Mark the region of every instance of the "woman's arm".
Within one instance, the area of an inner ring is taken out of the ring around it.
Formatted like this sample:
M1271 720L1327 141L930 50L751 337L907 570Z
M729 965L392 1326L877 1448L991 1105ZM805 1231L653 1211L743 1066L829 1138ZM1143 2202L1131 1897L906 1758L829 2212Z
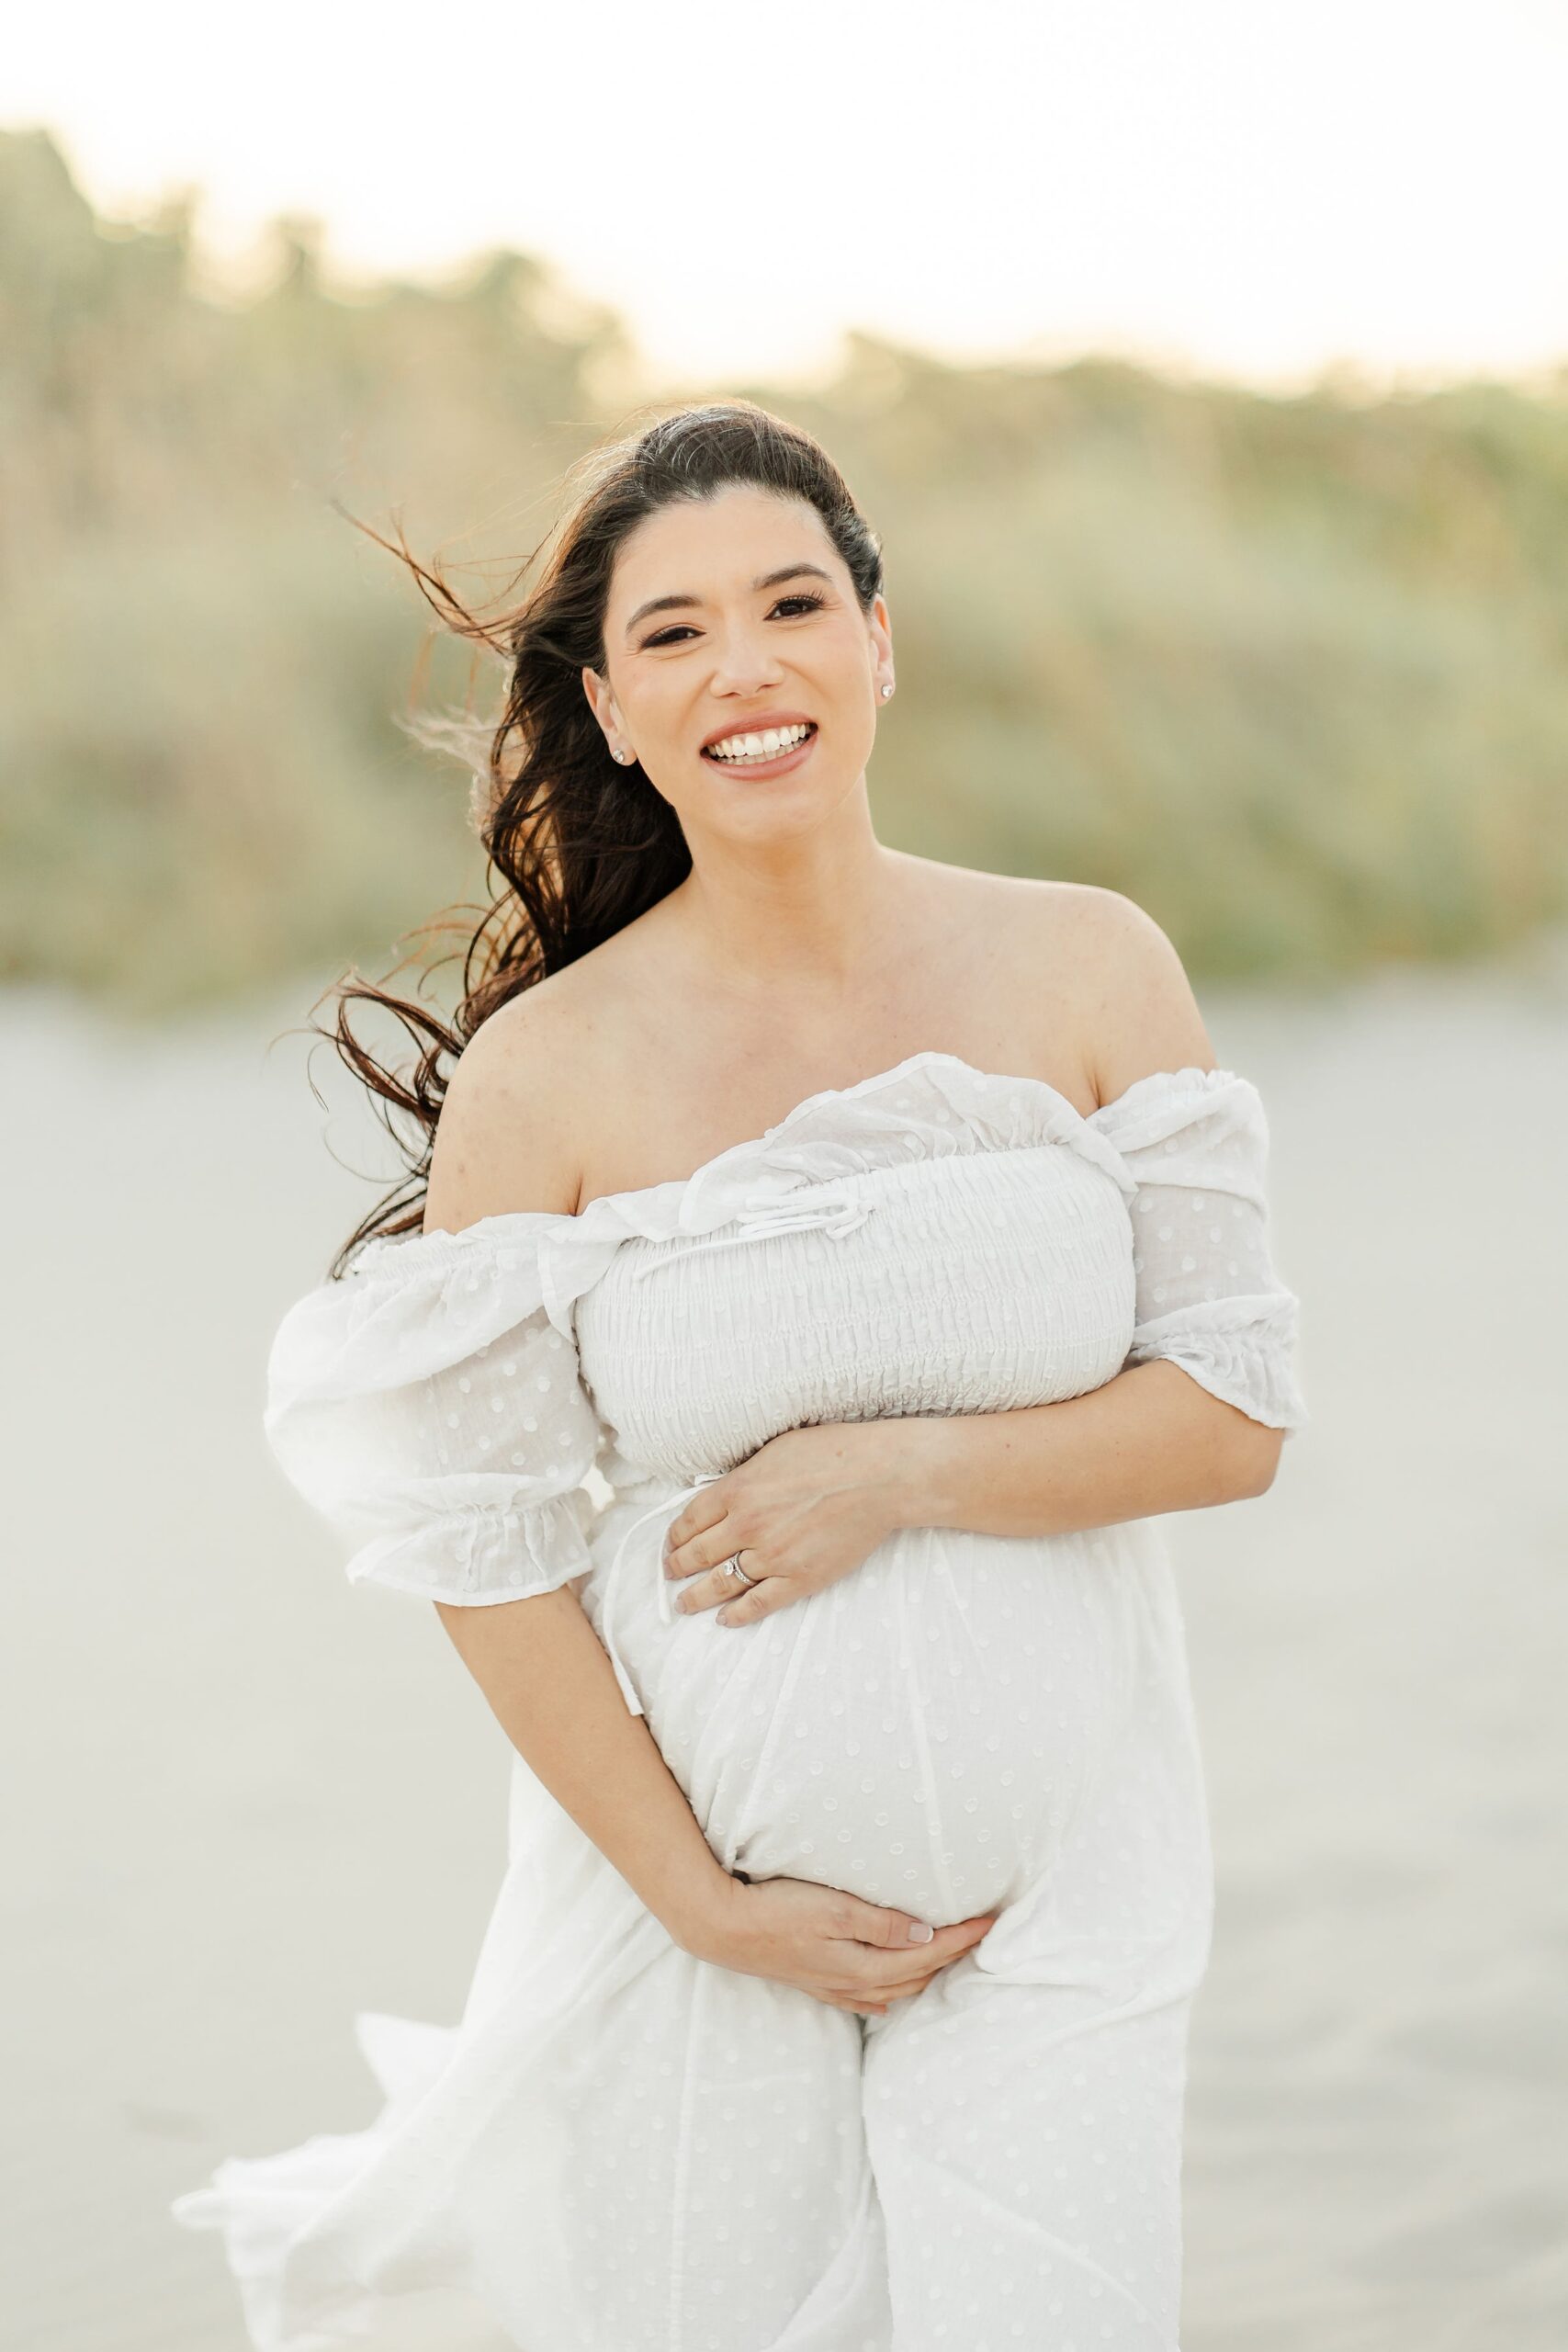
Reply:
M1258 1496L1272 1484L1284 1433L1212 1393L1174 1362L1134 1363L1105 1385L1078 1397L999 1413L869 1425L862 1434L873 1461L885 1449L884 1476L902 1525L939 1525L1001 1534L1050 1534ZM1157 922L1121 892L1096 890L1079 894L1071 944L1076 979L1075 1024L1087 1041L1086 1060L1100 1104L1113 1103L1151 1072L1214 1069L1215 1055L1180 957ZM1151 1266L1139 1282L1140 1315L1165 1302L1154 1290L1162 1217L1135 1216L1136 1239ZM1048 1002L1062 990L1063 974L1043 968L1035 976ZM1224 1284L1224 1267L1211 1268Z
M573 1590L563 1589L484 1610L435 1603L445 1627L505 1734L536 1776L679 1944L694 1950L709 1946L735 1885L711 1850L686 1798L658 1749L645 1717L628 1713L610 1661Z
M866 1444L887 1448L886 1476L903 1524L949 1526L1000 1534L1050 1534L1258 1496L1272 1484L1284 1434L1206 1389L1176 1363L1157 1360L1133 1363L1105 1385L1081 1396L1001 1413L940 1419L915 1419L865 1430ZM1163 929L1136 902L1113 890L1079 893L1072 935L1076 1027L1086 1041L1085 1057L1100 1104L1112 1103L1152 1072L1213 1069L1216 1058L1182 961ZM1165 1300L1154 1288L1159 1243L1148 1231L1164 1218L1135 1216L1136 1238L1151 1266L1139 1282L1139 1315ZM1036 977L1048 1002L1065 983L1061 971L1043 967Z
M1097 1389L1069 1399L998 1413L906 1419L857 1426L856 1436L897 1515L894 1524L943 1526L1004 1535L1054 1534L1258 1496L1273 1482L1284 1435L1208 1393L1176 1364L1161 1360L1131 1366Z
M442 1623L506 1736L545 1787L611 1862L677 1942L696 1943L706 1939L733 1883L716 1860L643 1719L628 1713L608 1658L573 1589L562 1588L485 1609L435 1602ZM570 1214L576 1181L562 1154L560 1105L570 1103L572 1070L581 1066L570 1036L541 998L485 1024L466 1047L451 1080L433 1149L423 1229L457 1231L487 1216L524 1204Z
M829 1889L785 1880L750 1885L723 1870L643 1718L628 1712L609 1658L570 1585L483 1607L435 1601L443 1624L508 1738L541 1783L684 1949L723 1965L793 1984L838 2007L881 2012L890 1999L907 1997L987 1929L989 1915L938 1931L907 1915ZM479 1031L461 1058L444 1105L432 1162L423 1229L455 1231L525 1201L557 1211L572 1196L572 1172L552 1164L551 1133L558 1134L575 1063L550 1065L542 1027L531 1025L528 1053L502 1036L499 1021ZM553 1106L548 1122L537 1115L540 1102Z
M1257 1496L1271 1484L1284 1435L1207 1392L1172 1362L1133 1364L1100 1387L1077 1397L993 1413L887 1418L870 1422L813 1425L783 1433L682 1508L668 1530L665 1571L682 1580L681 1612L719 1606L726 1625L750 1623L849 1574L885 1539L900 1528L935 1526L1007 1536L1049 1535ZM739 1591L720 1567L738 1550L758 1584Z

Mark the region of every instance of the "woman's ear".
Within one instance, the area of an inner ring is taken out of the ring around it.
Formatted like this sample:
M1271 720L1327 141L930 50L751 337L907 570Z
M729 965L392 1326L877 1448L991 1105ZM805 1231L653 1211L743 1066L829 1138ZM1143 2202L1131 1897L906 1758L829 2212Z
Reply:
M585 693L612 756L620 764L626 765L634 756L625 739L613 694L606 682L591 667L585 665L581 673Z
M885 598L879 594L874 599L868 618L868 628L871 640L874 672L891 677L893 655L890 616Z
M613 722L611 713L611 698L608 687L592 667L584 665L581 673L584 692L595 717L602 728L608 729Z

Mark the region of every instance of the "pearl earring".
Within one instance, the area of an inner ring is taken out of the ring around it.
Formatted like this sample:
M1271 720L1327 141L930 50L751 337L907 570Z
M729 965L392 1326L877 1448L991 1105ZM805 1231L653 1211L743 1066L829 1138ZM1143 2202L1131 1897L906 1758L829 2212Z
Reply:
M893 695L894 688L891 682L885 682L881 688L881 693L884 699L889 698Z

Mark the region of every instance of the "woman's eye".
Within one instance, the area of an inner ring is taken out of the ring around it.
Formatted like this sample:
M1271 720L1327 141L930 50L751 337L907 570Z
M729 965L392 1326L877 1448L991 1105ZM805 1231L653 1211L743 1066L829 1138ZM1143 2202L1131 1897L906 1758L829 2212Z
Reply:
M821 595L809 592L799 592L779 599L773 608L773 614L793 618L802 613L821 610L825 601ZM643 640L643 650L656 649L673 644L695 633L690 625L670 625Z

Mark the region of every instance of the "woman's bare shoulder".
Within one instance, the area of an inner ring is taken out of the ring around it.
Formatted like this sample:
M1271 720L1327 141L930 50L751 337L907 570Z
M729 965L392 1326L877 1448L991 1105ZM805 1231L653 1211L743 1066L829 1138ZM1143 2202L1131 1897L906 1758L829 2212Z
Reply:
M1010 915L1008 933L1015 969L1022 971L1046 1018L1073 1037L1085 1073L1100 1103L1116 1099L1135 1079L1160 1069L1214 1066L1215 1057L1179 953L1159 922L1132 898L1108 887L1054 879L984 876L999 887L996 905Z
M1138 1079L1160 1070L1214 1067L1215 1057L1194 992L1178 949L1156 918L1129 896L1107 887L1055 886L1073 893L1061 920L1061 939L1071 951L1079 995L1086 1060L1101 1104L1116 1099Z
M598 1079L594 1057L593 990L569 967L522 990L490 1015L465 1046L450 1076L436 1130L424 1211L424 1229L457 1230L487 1216L525 1210L571 1215L580 1194L582 1133Z

